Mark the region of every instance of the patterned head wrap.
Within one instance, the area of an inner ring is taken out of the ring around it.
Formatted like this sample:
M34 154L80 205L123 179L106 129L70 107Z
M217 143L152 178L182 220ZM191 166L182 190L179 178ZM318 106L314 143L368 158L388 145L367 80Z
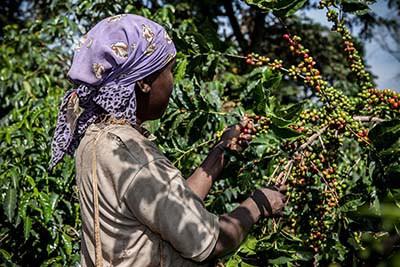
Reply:
M136 100L134 88L136 82L161 69L176 56L176 49L171 39L163 27L153 21L137 15L123 14L104 19L94 26L81 40L76 48L72 64L68 74L69 78L79 86L75 89L67 91L63 99L58 116L57 124L52 144L52 157L49 168L51 169L63 158L66 153L72 155L77 147L88 126L95 121L101 114L110 114L117 119L124 118L134 126L136 122Z

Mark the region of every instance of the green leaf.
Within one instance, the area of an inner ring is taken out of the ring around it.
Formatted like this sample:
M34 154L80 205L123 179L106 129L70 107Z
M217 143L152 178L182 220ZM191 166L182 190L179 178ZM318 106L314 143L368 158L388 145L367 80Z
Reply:
M158 120L145 121L143 124L143 127L149 131L150 133L155 134L160 127L161 126L160 119L156 119Z
M210 50L209 44L206 39L202 34L192 31L194 32L190 32L190 33L193 37L196 45L199 47L200 51L207 52Z
M257 267L257 266L249 264L243 261L242 261L239 266L242 267Z
M278 108L279 108L279 104L275 96L270 96L268 99L268 113L276 114L275 113Z
M344 212L354 211L356 210L366 202L359 199L354 199L347 202L340 207L341 211Z
M262 85L263 84L259 82L255 88L254 91L254 96L257 100L258 99L256 107L254 107L254 111L258 114L266 114L267 106L266 108L267 97L268 93Z
M279 16L290 16L296 12L299 9L306 3L306 0L246 0L247 4L255 6L266 12L272 11Z
M17 201L17 190L13 188L9 188L7 191L5 199L3 205L4 210L9 222L12 222L13 218L14 218Z
M270 128L276 136L282 139L291 139L296 138L302 135L302 134L290 128L284 127L279 127L272 124L271 126L270 124Z
M32 91L32 87L30 83L26 81L23 81L23 87L25 91L26 89L27 94L34 99L35 99L37 98L33 95Z
M379 152L379 156L382 157L398 157L400 153L400 137L397 141L388 148L383 150Z
M293 121L298 118L298 117L303 109L304 102L299 102L299 103L293 104L281 109L280 110L276 112L276 115L283 118L283 119Z
M273 91L277 90L279 87L282 79L282 75L279 73L274 75L270 75L266 76L268 70L269 71L271 70L267 69L263 73L262 85L266 88Z
M272 123L277 126L282 127L287 126L293 122L291 120L287 120L283 118L279 117L278 117L275 115L272 114L268 117L270 117Z
M288 1L282 0L284 1L278 1L278 3L281 2L283 2L282 3L281 7L274 10L274 14L281 17L288 17L292 15L298 10L303 7L307 0L298 0L292 1L286 0Z
M258 240L253 236L250 236L250 234L242 244L239 249L239 251L247 255L255 255L256 253L256 248Z
M11 254L7 251L3 249L0 249L0 254L5 260L10 261L11 259Z
M359 210L359 214L365 216L379 217L383 217L387 219L400 219L400 208L393 204L388 204L384 203L386 204L380 204L379 208L374 210L375 209L369 209L368 207L364 207Z
M24 224L23 222L24 232L24 239L27 240L29 238L31 229L32 227L32 221L30 217L26 216L23 218Z
M179 83L180 81L184 79L186 73L186 69L188 64L188 61L185 56L185 58L179 60L179 61L175 69L174 74L175 83Z
M256 136L252 141L251 140L250 147L255 147L255 152L258 158L265 157L265 155L268 149L276 147L279 143L279 140L272 134L264 134Z
M238 267L241 262L242 262L241 258L237 255L232 256L227 262L226 261L225 267Z
M288 263L292 261L292 259L287 257L282 256L274 259L270 259L267 261L271 264L275 264L280 265Z
M58 203L59 195L55 193L51 193L50 202L50 206L52 211L54 211L55 210Z
M367 4L366 1L354 0L343 0L341 1L342 9L345 12L355 13L358 15L364 15L370 11L370 9Z
M72 251L72 248L71 237L66 234L67 233L62 232L61 236L63 243L64 249L67 255L71 255Z
M387 173L387 176L395 178L398 178L400 181L400 164L396 163L394 164L392 164L385 168L385 172Z
M395 119L393 120L385 121L378 124L375 127L370 130L368 136L378 151L382 150L382 149L390 147L393 144L400 138L400 121L399 119Z
M313 254L311 252L307 251L297 251L296 253L296 257L300 260L306 261L311 259L313 258Z
M277 126L282 127L286 126L294 122L298 117L303 108L303 103L299 103L291 105L285 107L281 107L277 101L275 97L270 97L268 101L268 112L273 124Z
M45 223L47 223L49 222L51 217L52 217L52 203L48 194L42 192L39 194L39 198L38 198L41 205L41 209L44 219Z

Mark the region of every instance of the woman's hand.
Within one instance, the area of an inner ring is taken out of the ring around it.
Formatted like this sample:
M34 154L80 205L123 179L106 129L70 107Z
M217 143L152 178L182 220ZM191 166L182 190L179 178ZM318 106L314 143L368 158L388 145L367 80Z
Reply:
M256 131L254 127L254 124L252 120L246 117L244 117L240 123L236 125L232 126L225 130L221 137L220 142L216 145L224 147L222 148L227 148L233 151L241 152L247 147L249 142L252 138L252 134Z
M257 205L257 206L260 211L260 217L274 217L281 216L285 205L285 196L279 191L268 188L262 188L255 191L251 197ZM283 186L281 190L285 190Z
M212 150L200 167L187 179L188 184L192 191L196 193L201 199L205 198L209 191L213 182L220 174L224 166L225 162L223 150L227 148L228 149L241 152L248 144L251 139L251 134L255 132L255 131L252 119L245 117L240 124L229 127L222 135L220 141L213 147L221 150Z
M255 191L253 195L240 204L237 208L228 214L221 215L219 219L219 226L220 230L217 242L215 247L208 259L210 259L223 256L237 248L242 243L252 226L262 217L274 217L282 215L282 211L285 204L285 196L278 191L267 188L263 188ZM278 190L285 190L282 187Z

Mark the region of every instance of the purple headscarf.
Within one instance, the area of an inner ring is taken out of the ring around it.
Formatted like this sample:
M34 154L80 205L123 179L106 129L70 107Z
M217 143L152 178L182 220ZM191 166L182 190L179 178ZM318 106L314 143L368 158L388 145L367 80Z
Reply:
M101 114L112 114L116 119L124 118L134 126L136 122L136 100L134 88L136 82L161 69L176 56L176 50L174 44L163 27L153 21L137 15L125 14L107 18L99 22L83 37L76 48L72 64L68 74L69 78L74 82L78 84L78 88L70 90L64 96L58 116L57 124L52 144L52 158L50 164L50 169L60 162L66 153L72 155L77 147L88 126L96 120Z

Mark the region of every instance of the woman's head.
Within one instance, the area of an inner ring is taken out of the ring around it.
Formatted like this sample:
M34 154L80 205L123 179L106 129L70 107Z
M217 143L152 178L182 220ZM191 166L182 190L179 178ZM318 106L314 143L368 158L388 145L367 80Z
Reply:
M137 82L135 88L137 103L136 115L137 119L140 123L149 120L159 119L166 110L173 87L173 67L175 63L175 59L174 59L160 70Z
M73 62L68 75L74 82L95 87L118 85L128 86L142 79L166 66L175 56L176 52L174 44L168 34L162 26L146 18L140 16L129 14L123 14L104 19L98 23L84 35L75 50Z
M72 64L68 76L74 83L78 84L78 88L68 91L64 97L60 110L52 146L53 153L50 168L61 160L65 153L72 154L76 148L87 127L103 114L108 114L118 119L123 118L133 125L137 122L159 118L165 110L172 90L172 67L176 53L173 42L163 27L152 21L140 16L125 14L106 18L94 26L81 40L76 48Z

